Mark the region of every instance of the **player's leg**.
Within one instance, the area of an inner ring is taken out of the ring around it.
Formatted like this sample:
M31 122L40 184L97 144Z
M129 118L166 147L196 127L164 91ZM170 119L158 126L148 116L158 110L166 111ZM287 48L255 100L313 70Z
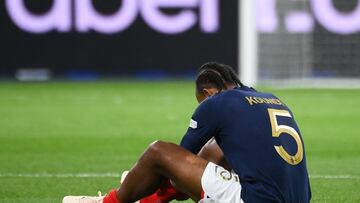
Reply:
M195 201L199 201L202 190L201 183L201 178L206 166L209 162L191 153L177 145L160 141L157 141L152 144L143 154L137 163L130 171L123 183L117 192L117 196L121 203L133 202L153 193L158 189L164 178L168 178L172 180L181 191L185 193Z
M182 200L187 199L185 194L181 193L179 189L175 188L176 186L173 181L170 185L169 181L165 181L163 185L154 193L151 195L141 200L140 203L155 202L168 202L174 199ZM224 157L224 155L222 151L216 142L214 138L206 144L198 154L200 157L206 160L221 166L230 171L231 169L228 165ZM122 183L124 179L123 177L121 183Z

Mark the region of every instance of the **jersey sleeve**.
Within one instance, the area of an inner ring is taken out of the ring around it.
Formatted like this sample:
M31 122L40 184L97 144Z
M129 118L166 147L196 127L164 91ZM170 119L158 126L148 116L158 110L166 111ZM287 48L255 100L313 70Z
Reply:
M180 144L184 148L190 151L196 155L206 143L213 137L217 134L221 125L221 112L219 108L218 102L212 99L208 99L201 103L195 111L190 121L189 127Z

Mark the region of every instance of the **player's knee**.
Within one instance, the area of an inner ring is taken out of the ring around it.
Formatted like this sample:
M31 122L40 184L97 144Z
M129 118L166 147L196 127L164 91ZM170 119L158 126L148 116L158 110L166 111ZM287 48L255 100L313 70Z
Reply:
M150 165L155 165L159 158L159 154L158 149L159 148L158 143L160 141L156 141L152 143L151 143L140 158L139 161L139 163Z
M150 144L148 148L144 154L141 160L142 161L149 163L151 163L157 165L165 162L163 161L166 160L167 160L169 155L169 149L171 152L171 148L173 144L166 142L158 140Z
M161 160L167 158L169 154L172 150L174 145L173 143L166 142L159 140L158 140L150 144L148 151L149 149L151 156L159 160Z
M165 147L168 143L165 142L160 140L158 140L154 141L154 142L150 144L149 148L150 152L154 154L154 155L158 155L162 153L162 152L165 148Z

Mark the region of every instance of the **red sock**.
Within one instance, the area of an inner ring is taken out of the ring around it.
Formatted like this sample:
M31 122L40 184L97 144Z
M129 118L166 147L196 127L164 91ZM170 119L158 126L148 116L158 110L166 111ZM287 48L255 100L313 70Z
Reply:
M167 203L175 199L180 200L185 200L189 198L183 193L176 190L172 185L169 180L165 182L164 185L153 194L140 200L140 203Z
M103 203L122 203L118 200L117 196L116 191L114 188L110 193L105 196L103 200Z

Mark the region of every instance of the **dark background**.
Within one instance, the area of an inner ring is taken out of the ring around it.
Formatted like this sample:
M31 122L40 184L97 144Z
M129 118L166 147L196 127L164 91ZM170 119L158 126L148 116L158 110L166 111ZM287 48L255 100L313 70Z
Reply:
M317 24L313 37L314 46L313 63L315 74L319 74L321 76L344 77L356 77L360 76L360 34L359 32L347 35L341 35L333 33L328 31L323 27L321 25ZM345 13L353 11L357 6L360 2L359 0L333 0L333 3L338 10Z
M54 31L44 34L32 34L21 30L11 21L5 8L4 1L0 1L0 50L1 54L0 67L0 76L12 76L18 68L48 68L56 75L60 76L72 71L92 71L103 76L120 76L151 72L158 72L171 75L182 75L194 72L203 62L216 60L237 67L238 45L238 11L237 1L220 1L220 30L215 33L202 33L198 24L185 33L174 35L168 35L157 32L148 26L139 15L137 19L127 30L111 35L106 35L94 32L84 33L77 33L74 28L70 33L61 33ZM26 5L31 12L40 14L48 11L52 4L53 0L25 0ZM121 5L122 0L107 0L106 3L102 1L93 1L94 6L102 14L115 12ZM180 10L162 10L170 16Z

